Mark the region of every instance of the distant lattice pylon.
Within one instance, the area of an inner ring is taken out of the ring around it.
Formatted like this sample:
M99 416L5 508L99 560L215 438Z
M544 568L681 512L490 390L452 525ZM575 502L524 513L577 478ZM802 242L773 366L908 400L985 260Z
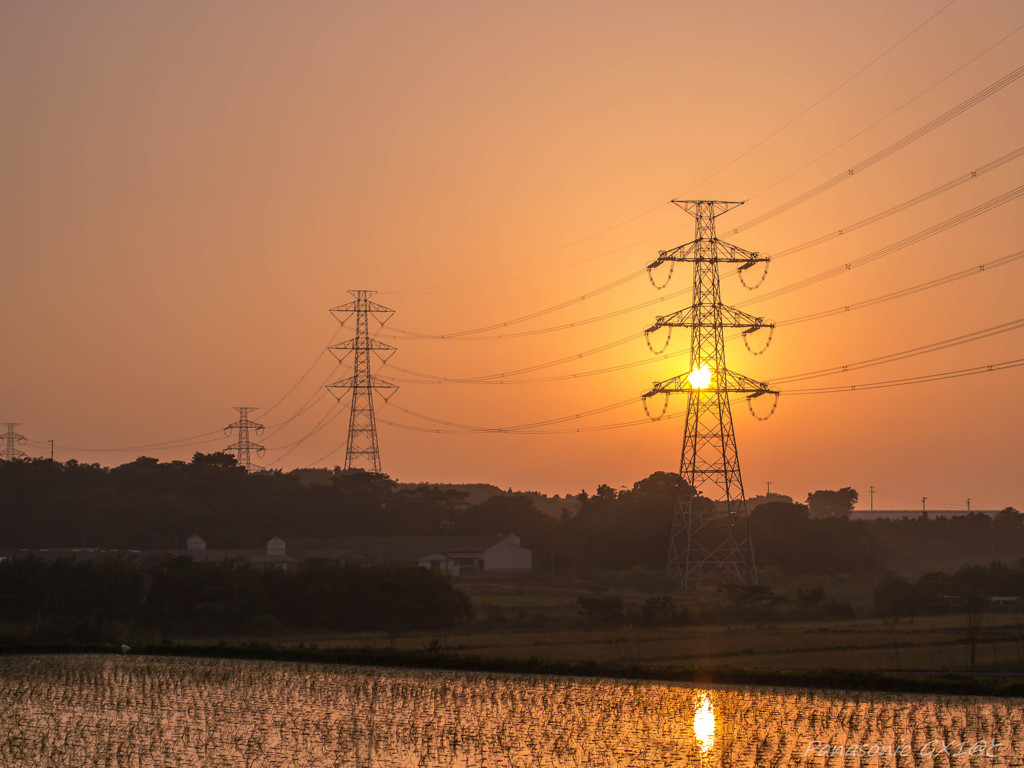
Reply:
M363 468L378 474L382 471L372 395L379 393L386 401L397 390L396 386L373 375L371 371L371 352L383 363L394 353L395 347L370 338L369 321L371 316L383 325L395 311L374 302L369 298L377 291L367 290L349 290L355 300L330 310L343 325L354 315L356 322L356 334L353 339L329 347L340 363L354 355L353 376L327 385L337 399L341 399L333 390L344 389L351 390L350 416L344 469Z
M757 572L731 410L730 395L744 394L749 402L764 395L779 395L766 385L728 369L725 357L725 328L741 330L745 342L756 331L775 328L773 324L721 303L719 263L736 263L740 275L760 263L767 269L768 258L720 241L715 235L715 217L741 203L716 201L672 201L695 217L695 240L663 253L648 268L649 272L664 263L686 262L693 263L693 305L667 316L658 317L646 334L662 328L685 327L691 330L690 370L653 386L644 399L660 394L687 393L687 413L680 470L684 483L676 501L669 544L668 572L687 589L716 574L747 584L757 584Z
M258 437L264 432L264 425L251 421L248 417L249 412L257 409L252 407L236 407L234 407L239 413L239 419L233 423L224 428L225 434L231 435L232 430L237 430L237 441L224 449L235 454L238 465L243 466L249 471L263 469L252 462L252 454L262 457L265 452L265 446L250 441L250 431Z
M19 423L4 423L7 429L6 433L3 434L4 446L1 458L6 461L10 461L26 457L26 453L18 449L17 445L25 443L28 439L14 431L15 427L19 426Z

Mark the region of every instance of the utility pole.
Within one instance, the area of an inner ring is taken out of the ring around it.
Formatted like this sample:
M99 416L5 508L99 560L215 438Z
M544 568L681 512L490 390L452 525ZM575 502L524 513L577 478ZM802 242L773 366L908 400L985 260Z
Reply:
M395 311L374 302L370 298L377 291L369 290L349 290L355 300L330 310L343 326L354 315L356 322L356 336L350 340L328 347L340 362L353 355L353 375L326 386L340 400L335 390L351 390L350 416L344 469L362 468L377 474L382 473L373 402L373 396L376 391L386 401L398 390L396 386L373 375L371 369L371 352L384 364L394 352L396 348L370 337L369 320L371 315L382 327Z
M767 481L767 485L766 498L771 494L770 488L771 484L771 481Z
M683 483L676 500L669 543L668 573L688 589L717 573L745 584L757 584L757 573L731 411L730 395L745 395L749 408L753 399L770 394L775 396L774 410L779 393L764 384L727 369L725 357L725 328L740 329L749 350L748 335L765 328L772 332L774 324L721 303L719 263L736 263L739 276L758 263L767 268L767 258L716 239L714 218L741 204L734 201L671 201L695 218L695 240L661 254L648 267L648 272L668 261L693 263L693 302L690 307L659 318L645 332L646 336L661 328L685 327L691 329L690 371L654 385L644 396L644 401L657 394L687 393L687 412L680 470Z
M50 444L50 457L51 463L54 459L54 441L55 440L51 439L48 441Z
M875 490L874 486L870 486L870 491L869 489L870 497L870 509L872 512L874 508L873 505L873 500L875 492Z
M967 504L967 512L970 513L971 511L971 503L972 499L971 498L967 498L966 500Z
M17 445L24 443L28 440L24 436L13 431L20 423L4 423L8 431L2 436L4 440L4 447L1 455L2 459L8 461L12 461L21 458L26 457L26 453L18 449Z
M264 425L251 421L248 417L249 412L257 409L253 407L236 407L235 408L239 413L238 420L224 428L225 434L230 435L232 430L237 430L237 441L229 446L224 450L235 453L238 465L243 466L250 472L263 468L253 463L251 454L255 452L259 458L265 454L265 446L250 441L250 431L258 437L264 432Z

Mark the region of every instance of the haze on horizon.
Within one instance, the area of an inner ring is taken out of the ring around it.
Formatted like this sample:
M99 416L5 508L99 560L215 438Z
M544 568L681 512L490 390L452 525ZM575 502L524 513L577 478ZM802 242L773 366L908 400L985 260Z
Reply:
M632 274L618 286L484 336L571 326L527 336L473 340L420 339L394 332L392 366L445 378L476 377L577 358L489 384L425 383L391 366L377 372L402 388L377 414L384 471L400 481L475 482L560 494L627 485L657 470L678 470L682 419L583 432L434 434L445 427L399 409L454 423L498 427L557 419L633 399L628 405L549 427L571 431L645 419L639 394L686 369L687 334L677 330L665 358L652 355L641 332L656 318L684 307L691 273L681 266L660 293L641 271L659 252L693 239L693 219L667 201L673 198L747 201L718 220L720 238L772 255L843 229L845 234L776 260L759 290L748 291L723 268L723 300L781 324L762 357L731 341L728 366L763 382L865 361L978 333L979 339L857 370L794 383L788 389L858 385L991 365L1021 358L1020 303L1024 258L982 271L976 267L1020 251L1022 203L1016 196L930 237L847 271L842 267L1013 191L1024 181L1024 159L1012 159L871 225L850 227L1019 150L1024 78L1008 83L961 114L831 188L755 226L742 226L871 157L1019 68L1024 7L1014 2L735 3L718 7L656 0L640 3L290 3L80 3L64 1L0 6L0 93L5 111L0 200L4 287L0 420L20 423L29 455L46 456L53 437L58 458L118 465L143 453L166 460L224 448L235 405L258 406L270 468L342 464L348 416L320 386L348 374L322 349L351 335L327 311L349 300L348 289L376 289L375 299L397 311L387 326L429 336L497 325L581 297ZM769 421L755 422L741 401L733 409L747 495L776 491L801 500L813 489L853 486L864 509L873 484L876 508L943 508L1024 506L1020 461L1022 368L919 384L835 394L785 394ZM785 321L866 301L973 268L976 274L863 308L786 326ZM778 295L768 295L835 267L842 274ZM202 434L168 449L134 448ZM577 357L633 334L627 342Z

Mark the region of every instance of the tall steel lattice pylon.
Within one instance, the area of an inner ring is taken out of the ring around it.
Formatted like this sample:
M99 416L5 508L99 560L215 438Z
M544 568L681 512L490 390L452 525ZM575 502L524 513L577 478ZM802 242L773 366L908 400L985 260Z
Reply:
M692 306L660 318L644 332L650 345L650 334L662 328L691 328L690 371L654 385L643 400L658 394L668 395L686 392L688 400L680 473L684 483L676 500L669 543L668 574L688 589L716 576L746 584L757 584L757 573L731 411L730 395L746 395L748 405L761 395L774 395L776 405L779 393L764 384L727 369L725 354L725 329L739 329L745 343L753 332L768 328L770 342L774 324L722 304L719 268L720 263L737 263L741 281L745 271L760 263L766 272L769 259L716 239L715 217L741 204L737 202L672 200L696 219L694 241L662 253L648 267L648 273L665 263L688 262L694 265Z
M339 362L344 362L350 355L354 356L353 375L328 385L328 389L340 400L335 390L351 390L350 416L344 469L365 469L378 474L382 472L374 410L373 396L376 391L386 400L397 390L396 386L373 375L371 371L371 352L383 363L396 351L394 347L371 338L369 330L371 316L383 326L395 311L374 302L369 298L377 292L370 290L349 290L355 300L330 310L343 326L354 316L356 324L356 336L349 340L329 347Z
M252 454L256 453L259 458L265 454L265 446L250 441L250 432L258 437L264 432L264 425L254 422L248 418L249 412L257 409L253 407L234 407L239 413L238 420L224 428L224 433L230 435L233 430L237 430L237 441L224 449L235 454L238 465L243 466L250 472L263 469L252 462Z
M17 459L26 457L26 453L17 448L18 445L26 442L28 439L14 431L20 423L3 423L7 430L2 436L4 441L4 447L0 459L8 461L12 461Z

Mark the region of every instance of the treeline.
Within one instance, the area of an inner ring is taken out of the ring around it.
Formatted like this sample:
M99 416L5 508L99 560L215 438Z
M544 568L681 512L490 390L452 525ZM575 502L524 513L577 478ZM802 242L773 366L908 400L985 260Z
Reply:
M620 491L603 484L592 495L582 491L558 517L540 512L528 493L504 494L470 505L461 490L428 486L400 486L385 475L336 470L248 473L228 454L196 454L190 462L160 462L147 456L114 468L39 460L0 462L0 550L23 548L94 547L128 549L181 549L190 534L202 535L210 547L259 548L271 537L300 537L518 534L534 555L535 572L585 578L604 573L637 569L663 574L675 500L684 482L677 473L657 472ZM837 517L810 518L805 504L772 501L752 510L750 523L759 568L789 575L880 574L886 569L907 573L924 573L940 562L953 569L963 564L1016 560L1024 549L1024 524L1019 513L1009 510L995 520L978 514L949 519L885 521L849 521ZM856 492L843 488L844 500Z
M65 559L53 561L29 558L0 562L0 616L9 629L22 629L83 642L108 641L147 630L163 635L261 633L283 628L342 631L432 629L447 628L472 615L469 597L453 588L447 579L422 568L347 566L321 560L308 560L291 571L212 563L195 563L179 557L151 567L140 567L129 559L111 558L96 562Z
M964 566L954 573L940 572L928 572L913 580L890 572L883 577L874 593L875 608L880 614L895 617L910 617L931 614L986 610L1001 607L992 599L1002 597L1018 597L1018 601L1011 601L1006 607L1021 609L1020 601L1024 599L1024 557L1011 565L999 562L984 566Z

